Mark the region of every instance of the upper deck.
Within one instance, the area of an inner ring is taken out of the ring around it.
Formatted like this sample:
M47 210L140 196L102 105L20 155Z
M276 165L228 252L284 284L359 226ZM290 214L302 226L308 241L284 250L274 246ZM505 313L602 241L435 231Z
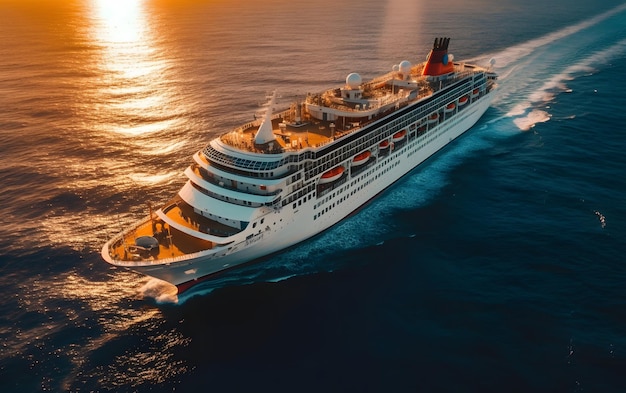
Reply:
M421 76L425 63L411 67L410 74L404 75L399 72L391 72L355 87L335 88L316 94L309 94L304 101L292 104L289 109L271 115L271 131L274 137L271 142L260 144L254 140L265 119L257 119L221 136L220 140L226 145L245 152L264 154L277 154L319 148L335 140L356 132L368 125L411 104L426 98L469 75L487 71L481 67L454 62L454 72L438 78Z

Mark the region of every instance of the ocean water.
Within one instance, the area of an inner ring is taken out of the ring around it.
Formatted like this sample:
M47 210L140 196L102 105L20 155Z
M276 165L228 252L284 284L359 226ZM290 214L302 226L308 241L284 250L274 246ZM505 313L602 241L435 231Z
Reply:
M626 392L626 110L626 4L620 1L415 0L303 1L149 0L0 0L0 392L73 391L160 392L165 391L407 392ZM107 266L98 254L105 239L173 195L184 182L183 171L196 151L213 137L251 119L268 92L277 88L283 102L342 83L349 72L359 72L366 80L386 71L401 60L422 61L438 36L449 36L454 57L487 65L492 57L501 80L493 105L476 126L350 218L326 232L287 251L226 274L179 297L157 280Z

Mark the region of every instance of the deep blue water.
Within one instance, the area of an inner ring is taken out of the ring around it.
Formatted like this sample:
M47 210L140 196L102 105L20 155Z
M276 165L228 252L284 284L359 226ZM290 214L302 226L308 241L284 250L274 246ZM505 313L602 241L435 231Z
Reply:
M618 1L541 1L436 2L361 1L301 3L278 0L261 2L183 1L1 1L0 7L0 391L159 391L516 392L626 392L626 154L626 73L626 6ZM371 78L404 59L423 60L435 36L452 36L451 49L457 60L468 59L484 64L495 57L500 87L492 106L476 126L343 223L298 246L204 284L175 300L154 280L107 266L98 255L105 238L146 213L145 202L164 203L185 182L182 173L194 152L214 136L252 118L266 92L277 87L285 99L340 84L350 71Z

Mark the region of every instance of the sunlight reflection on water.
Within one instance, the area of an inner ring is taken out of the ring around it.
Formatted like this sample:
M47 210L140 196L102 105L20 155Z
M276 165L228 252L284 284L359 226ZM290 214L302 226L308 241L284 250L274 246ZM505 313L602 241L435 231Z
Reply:
M103 125L96 124L95 128L104 128L109 131L134 137L168 130L178 122L172 118L180 113L180 108L173 110L168 107L176 93L175 89L169 82L170 61L160 55L157 32L153 31L154 21L149 20L144 1L119 1L99 0L92 3L91 15L92 21L88 26L89 30L86 35L91 41L91 46L99 48L95 65L100 81L95 86L96 90L91 92L94 106L85 109L95 112L93 119L108 119L107 124Z
M157 334L144 336L140 340L146 340L161 349L157 351L145 350L145 346L127 348L115 354L107 365L97 365L88 361L90 354L132 333L133 329L137 326L141 332L145 329L158 331L164 320L159 309L155 307L134 307L123 304L135 301L143 295L128 284L137 280L136 274L128 272L116 273L117 279L113 281L96 281L71 273L58 281L57 288L52 288L68 300L83 302L85 309L78 315L73 316L76 325L86 324L79 317L91 314L98 317L98 325L104 330L103 334L93 337L85 345L68 348L73 364L73 372L66 377L63 385L69 388L86 373L107 386L138 385L148 382L157 384L165 381L175 375L183 373L188 369L184 361L174 359L174 350L188 346L191 340L175 330L164 329Z

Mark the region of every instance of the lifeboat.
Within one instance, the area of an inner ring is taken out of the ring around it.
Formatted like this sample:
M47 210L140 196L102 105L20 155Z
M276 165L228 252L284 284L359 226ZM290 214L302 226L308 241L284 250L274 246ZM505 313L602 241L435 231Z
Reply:
M437 113L433 113L433 114L429 116L428 121L430 123L435 123L437 122L439 118L439 114Z
M450 103L446 106L445 110L446 112L450 112L454 111L454 110L456 106L454 103Z
M403 130L393 134L392 139L393 142L398 142L402 140L406 135L406 130Z
M330 183L339 179L342 175L345 170L343 166L338 166L324 173L321 177L319 181L319 184L323 184Z
M371 151L364 151L353 158L351 165L354 166L359 166L365 164L369 159L371 155Z
M382 140L384 141L380 142L379 147L380 150L384 150L388 148L389 148L389 141L387 140Z
M458 102L459 106L463 106L464 105L468 102L468 97L466 96L464 96L460 98Z
M472 98L474 98L478 96L480 92L478 88L477 88L473 90L472 93Z

